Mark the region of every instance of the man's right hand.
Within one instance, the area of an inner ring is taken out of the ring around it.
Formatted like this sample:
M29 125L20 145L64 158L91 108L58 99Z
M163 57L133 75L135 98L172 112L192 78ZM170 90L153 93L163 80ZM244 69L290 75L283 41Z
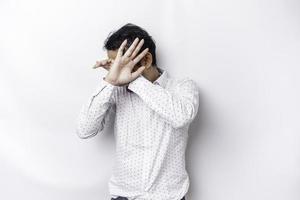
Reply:
M143 38L140 43L138 38L137 37L134 41L124 54L123 56L122 53L128 40L124 40L120 46L118 50L117 55L107 74L104 80L114 85L119 86L125 85L136 79L143 71L146 67L144 66L139 67L136 71L132 72L133 69L136 64L145 56L149 49L147 48L143 51L137 56L136 56L143 44L144 42Z

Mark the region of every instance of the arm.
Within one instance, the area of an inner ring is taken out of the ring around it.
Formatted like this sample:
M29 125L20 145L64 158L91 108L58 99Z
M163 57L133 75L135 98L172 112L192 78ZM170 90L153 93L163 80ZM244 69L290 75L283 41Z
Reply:
M123 56L123 50L128 40L124 40L118 50L112 66L104 66L109 63L107 61L98 63L94 67L103 67L109 70L104 80L104 77L96 91L86 104L82 108L80 112L78 117L77 134L80 138L85 139L96 135L100 131L104 128L104 123L105 117L109 111L110 106L115 103L113 92L114 92L117 86L125 85L137 78L142 72L145 68L145 66L140 67L139 69L133 72L132 71L135 65L147 54L148 48L144 49L139 55L138 53L142 46L144 41L142 39L138 44L138 37L134 41L126 51Z
M113 85L103 79L100 82L99 86L97 88L86 104L83 105L79 113L77 120L77 124L76 133L80 138L85 139L95 136L98 132L103 130L106 116L109 112L109 110L114 103L115 105L115 100L113 94L117 86Z
M153 110L157 113L170 124L175 128L180 128L184 126L192 121L196 115L198 109L199 101L199 93L196 84L192 80L187 78L183 79L177 84L173 92L167 90L159 85L156 85L142 76L140 76L129 84L128 88L134 92Z

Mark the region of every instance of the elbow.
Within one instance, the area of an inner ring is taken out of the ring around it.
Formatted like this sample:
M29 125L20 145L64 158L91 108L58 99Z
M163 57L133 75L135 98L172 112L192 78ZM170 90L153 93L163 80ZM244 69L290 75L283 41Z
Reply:
M179 119L173 122L172 126L176 129L182 128L190 124L190 122L194 119L190 118L181 118L183 119Z
M81 139L87 139L95 135L97 134L95 133L87 133L89 134L85 133L84 133L77 131L77 136Z
M199 96L198 92L195 92L193 98L191 98L191 101L187 102L181 104L181 108L177 110L179 110L179 112L175 113L173 123L173 127L177 129L180 128L186 127L187 126L193 121L196 116L198 112L199 104Z
M87 139L96 136L98 133L99 132L103 130L105 121L100 118L97 119L99 120L94 120L83 118L79 118L77 122L77 126L76 131L77 136L81 139Z
M197 108L194 106L188 106L190 107L186 107L185 112L181 112L175 119L172 124L175 129L183 128L184 127L189 125L194 119L197 113Z
M97 134L94 132L86 132L82 131L79 129L77 129L76 132L77 136L81 139L87 139L95 135Z
M102 130L101 126L99 129L85 129L80 126L78 126L76 130L76 135L81 139L87 139L95 136L95 134L96 136L98 132Z

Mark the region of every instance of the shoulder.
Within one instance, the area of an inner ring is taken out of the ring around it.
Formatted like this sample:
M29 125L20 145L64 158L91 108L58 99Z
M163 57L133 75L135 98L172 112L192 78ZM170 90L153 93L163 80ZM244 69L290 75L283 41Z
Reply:
M189 77L184 77L182 78L177 78L173 79L173 82L174 86L179 87L186 87L194 89L197 89L198 88L197 84L194 80Z
M170 78L168 82L168 88L172 91L176 93L184 93L193 94L197 94L199 93L199 89L197 83L192 79L188 77L183 77L179 78Z

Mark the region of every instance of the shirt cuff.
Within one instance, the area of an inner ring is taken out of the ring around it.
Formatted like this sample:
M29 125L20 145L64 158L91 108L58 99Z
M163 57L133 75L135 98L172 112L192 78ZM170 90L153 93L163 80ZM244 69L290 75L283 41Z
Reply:
M128 88L130 90L134 92L137 91L143 90L148 86L146 85L152 84L154 84L143 76L141 75L139 75L138 78L137 78L131 82L129 83Z
M112 92L116 87L117 89L117 86L110 83L104 79L106 77L102 77L102 80L101 78L100 83L97 87L93 94L93 96L95 96L101 91L105 88L107 88L105 89Z

